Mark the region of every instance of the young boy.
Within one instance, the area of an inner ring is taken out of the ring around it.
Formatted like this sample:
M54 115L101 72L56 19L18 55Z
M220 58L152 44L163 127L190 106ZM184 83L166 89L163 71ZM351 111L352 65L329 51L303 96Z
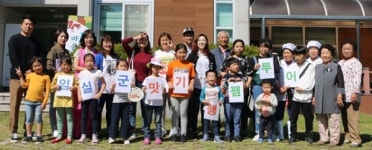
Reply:
M243 82L243 89L247 88L246 87L246 77L239 73L239 60L235 58L231 57L226 60L227 65L229 73L224 76L222 80L222 91L225 95L224 107L225 109L225 141L231 142L231 130L235 131L234 132L233 134L235 143L236 142L241 142L240 131L240 118L243 105L244 101L231 103L230 104L229 95L227 91L232 89L228 89L229 85L229 83L234 82Z
M200 96L200 100L204 105L204 111L208 111L208 106L210 106L214 104L222 105L224 98L221 88L218 86L216 84L217 73L213 70L209 70L204 74L206 74L206 78L207 82L205 87L202 90ZM218 125L219 121L212 120L206 119L204 118L203 134L204 134L202 141L208 141L209 137L208 133L210 121L212 121L214 137L214 142L217 143L223 143L219 136L219 130ZM215 112L218 113L220 112Z
M255 104L255 108L259 111L260 115L259 138L258 142L261 143L263 142L264 135L264 131L266 128L267 132L267 141L270 145L273 142L272 137L274 126L275 119L274 114L276 110L276 105L277 107L278 103L276 96L271 92L272 88L272 84L270 80L263 80L262 85L262 87L263 93L258 96Z
M314 143L313 142L312 134L313 128L313 118L314 118L312 110L312 105L313 89L315 85L315 72L314 65L307 61L306 60L306 47L301 46L297 46L294 50L294 55L296 60L296 64L298 67L299 79L296 84L293 97L291 104L291 114L290 120L291 124L290 128L291 134L289 140L288 139L289 145L296 141L297 125L297 120L300 113L300 107L305 119L306 136L305 140L310 144Z

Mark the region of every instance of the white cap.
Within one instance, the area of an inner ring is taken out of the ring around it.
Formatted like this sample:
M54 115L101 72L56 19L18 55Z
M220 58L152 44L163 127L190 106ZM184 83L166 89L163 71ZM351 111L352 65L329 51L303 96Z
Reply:
M297 45L295 45L292 43L287 43L282 45L282 50L287 49L288 49L293 52L293 51L296 46Z
M150 62L147 67L150 68L150 64L163 67L163 65L161 63L160 59L152 58Z
M313 40L312 40L308 42L307 45L307 49L309 49L311 47L317 47L315 48L320 49L321 45L321 43L317 41Z

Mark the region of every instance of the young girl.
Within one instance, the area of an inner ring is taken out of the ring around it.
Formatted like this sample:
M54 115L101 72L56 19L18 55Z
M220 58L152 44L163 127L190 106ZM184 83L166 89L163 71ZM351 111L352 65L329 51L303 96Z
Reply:
M169 92L171 99L171 105L172 115L171 119L172 129L171 138L173 142L177 141L177 137L179 122L179 117L181 122L181 142L184 143L188 140L186 139L187 117L187 112L189 100L194 87L194 81L195 73L193 64L185 59L187 52L186 46L181 43L176 46L175 50L176 54L176 59L172 61L168 64L167 75L167 79L169 88ZM174 84L182 84L176 87L183 86L189 90L185 92L187 93L175 92L175 88ZM189 85L180 83L185 83L188 81L185 81L188 75Z
M69 96L59 96L55 95L53 105L56 110L57 114L57 125L58 133L57 137L53 140L52 139L51 143L56 143L62 141L63 123L66 113L67 127L67 135L66 144L71 144L72 142L73 116L72 118L73 112L72 114L73 108L73 99L72 94ZM63 88L67 88L71 91L76 91L77 89L77 82L76 78L75 78L71 68L72 64L71 59L67 58L65 58L60 61L61 72L59 72L55 75L51 84L51 88L53 92L59 91ZM62 83L56 83L58 82L58 78L62 76L71 76L73 77L72 86L69 86Z
M165 79L165 78L159 76L159 70L162 69L162 64L161 66L160 60L153 59L151 60L149 68L150 68L152 73L150 76L146 77L143 83L144 87L143 86L143 90L146 94L145 107L145 116L144 137L144 142L143 140L144 145L146 145L150 144L150 128L152 120L153 114L152 116L153 112L154 112L156 128L155 131L155 143L158 144L162 144L162 129L161 118L163 107L163 99L161 98L154 98L150 96L150 92L152 93L156 92L157 93L164 93L166 88L168 87L167 83ZM154 82L155 79L158 82Z
M86 134L86 130L87 118L89 110L90 108L90 112L92 119L92 144L96 144L98 143L98 139L96 134L97 132L97 128L98 122L97 117L98 101L101 95L106 87L106 83L103 77L103 75L102 71L96 69L94 63L95 65L95 58L93 54L87 54L84 56L85 68L87 69L85 69L79 73L78 78L80 80L89 78L94 80L94 85L96 90L99 91L95 94L93 99L83 99L82 96L82 89L78 88L78 99L81 104L82 115L81 124L81 136L79 140L78 139L78 143L83 143L85 142ZM98 90L98 84L99 80L101 83L101 88Z
M173 49L173 45L174 47L172 40L171 35L167 33L161 33L158 40L158 44L160 48L160 49L154 52L154 56L153 57L158 60L160 60L160 61L163 66L163 70L162 68L159 72L159 75L165 78L166 78L167 69L168 64L175 59L175 53ZM163 137L166 133L166 129L164 128L165 116L165 109L166 107L163 107L162 122L162 135ZM168 101L168 105L170 100L168 90L167 88L165 93L163 95L164 106L166 106L167 101Z
M43 60L39 57L35 57L30 61L31 67L32 72L26 75L26 81L23 77L20 67L16 68L16 72L20 79L21 86L25 89L28 88L25 99L26 127L27 136L25 137L24 142L32 142L32 128L34 120L34 116L36 118L37 126L37 132L36 143L42 143L43 141L41 136L42 132L42 112L45 108L48 101L50 90L50 80L49 76L43 73Z
M130 124L129 120L130 102L128 98L128 94L116 93L115 92L115 87L116 85L115 80L115 76L111 81L107 81L112 83L110 89L111 87L111 93L115 95L114 96L112 103L111 112L111 122L109 136L109 144L111 144L115 142L116 135L117 137L119 118L121 121L120 135L124 140L124 144L130 144L130 142L128 138L129 136L129 130ZM123 60L118 60L117 65L117 70L128 70L128 65L127 61ZM134 84L134 78L131 82L131 85L133 88Z

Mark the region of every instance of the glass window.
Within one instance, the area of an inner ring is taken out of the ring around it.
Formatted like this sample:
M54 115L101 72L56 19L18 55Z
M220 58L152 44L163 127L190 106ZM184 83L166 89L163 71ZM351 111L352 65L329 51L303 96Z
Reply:
M217 3L216 14L216 23L217 27L232 27L233 25L233 16L232 3Z
M302 31L302 27L272 27L272 37L273 45L281 45L290 42L296 45L302 45L302 36L303 38Z
M100 5L99 24L99 37L101 37L104 35L110 35L114 41L115 43L120 42L121 38L122 15L122 4L102 4Z
M323 44L326 43L333 45L336 45L336 29L334 28L330 28L312 27L307 27L305 30L305 35L306 33L305 40L306 43L311 40L316 40Z
M125 8L124 19L125 17L124 24L124 37L127 37L136 35L140 32L145 32L149 33L149 25L150 27L149 20L149 12L150 6L146 4L127 4L126 3Z

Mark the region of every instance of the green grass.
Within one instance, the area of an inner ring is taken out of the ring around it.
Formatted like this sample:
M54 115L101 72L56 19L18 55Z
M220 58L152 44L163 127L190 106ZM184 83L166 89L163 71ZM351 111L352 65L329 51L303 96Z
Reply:
M22 144L21 142L15 143L10 143L10 134L8 130L8 125L9 113L5 112L0 112L0 149L10 149L14 150L19 149L29 149L27 150L36 149L85 149L93 150L98 149L147 149L177 149L181 150L200 149L210 150L219 149L286 149L296 150L317 149L331 149L327 146L323 146L309 145L303 141L304 137L303 130L304 132L304 120L302 116L299 117L298 124L298 130L300 134L299 141L291 145L287 144L287 140L280 142L276 142L272 145L268 145L267 143L259 144L257 142L253 142L250 138L245 138L242 142L238 143L232 142L233 143L216 144L211 141L207 142L194 141L190 140L184 144L170 142L167 138L164 140L162 145L155 145L153 141L151 145L146 146L142 145L143 135L138 128L139 135L135 140L131 141L131 145L115 144L108 144L108 139L101 139L100 143L96 145L93 145L89 143L81 144L77 144L75 139L73 144L69 145L65 144L64 141L56 144L51 144L50 141L52 138L50 134L50 129L48 115L44 112L44 125L43 134L45 142L41 144L27 143L29 144ZM363 142L363 147L358 149L372 149L372 140L371 136L372 132L372 116L362 114L360 118L361 134L360 132ZM352 149L347 145L343 145L332 149ZM319 134L315 131L315 142L319 139ZM314 130L318 132L316 121L314 119ZM165 128L170 129L170 121L168 120ZM23 132L21 121L19 123L20 128L19 132ZM24 114L20 113L20 121L23 120ZM137 119L137 126L141 126L140 119ZM101 126L105 127L105 121L103 121ZM282 122L284 122L286 132L286 119ZM120 144L124 141L119 138ZM343 135L341 139L343 142ZM34 125L34 130L36 129Z

